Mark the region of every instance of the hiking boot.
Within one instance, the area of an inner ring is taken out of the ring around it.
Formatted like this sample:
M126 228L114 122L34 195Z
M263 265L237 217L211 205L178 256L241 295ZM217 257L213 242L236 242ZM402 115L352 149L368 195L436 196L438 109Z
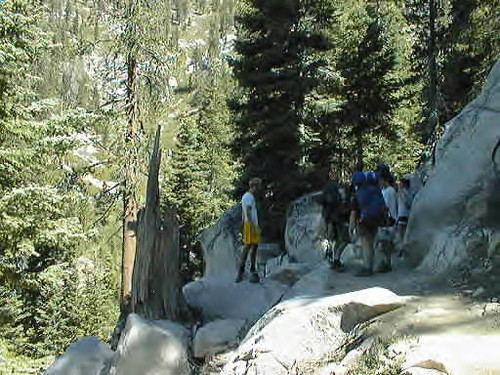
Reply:
M237 277L235 281L237 283L241 282L244 278L244 273L238 273Z
M373 271L369 269L365 268L364 268L360 270L355 274L355 276L360 277L368 277L373 275Z
M337 272L343 272L345 271L345 267L344 266L340 261L341 260L335 260L331 265L330 267L331 269L336 271Z
M260 278L257 272L252 272L249 280L252 283L258 283L260 282Z
M379 266L377 270L378 273L385 273L390 272L392 271L392 267L390 265L386 264L383 264Z

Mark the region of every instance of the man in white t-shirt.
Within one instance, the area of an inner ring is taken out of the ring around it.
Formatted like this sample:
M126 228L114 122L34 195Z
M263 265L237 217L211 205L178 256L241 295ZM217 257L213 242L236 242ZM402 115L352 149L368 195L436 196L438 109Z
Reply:
M250 280L252 282L260 282L259 277L255 267L256 263L257 249L261 239L256 202L255 198L255 194L261 187L261 180L258 178L252 178L249 183L249 190L243 195L241 203L242 207L242 218L243 226L242 231L243 236L244 248L236 280L238 282L242 281L244 277L246 261L250 251L250 262L251 260L250 271L251 275Z
M394 225L396 221L398 212L397 199L397 194L395 189L390 185L391 173L381 173L379 177L380 188L381 188L383 197L387 207L390 218L386 226L378 228L377 241L381 249L381 251L384 255L383 263L378 268L378 272L388 272L392 270L391 256L394 250L394 243L395 227Z

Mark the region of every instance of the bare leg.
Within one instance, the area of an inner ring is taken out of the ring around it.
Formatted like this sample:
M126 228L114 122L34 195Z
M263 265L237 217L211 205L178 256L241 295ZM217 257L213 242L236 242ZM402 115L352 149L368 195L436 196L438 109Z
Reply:
M251 261L250 272L256 272L256 260L258 245L251 245L250 248L250 259Z
M244 274L245 270L246 263L249 251L251 247L250 245L245 245L244 248L243 252L241 257L240 264L238 272L238 276L242 276Z
M250 249L250 253L251 265L250 270L251 274L250 279L249 281L253 283L258 283L260 280L258 273L256 271L256 260L258 245L252 245Z
M334 261L340 262L340 259L343 252L350 241L349 240L349 229L343 224L337 224L335 228L336 238L336 243L334 255Z
M381 252L383 253L385 260L385 266L390 269L392 266L391 261L391 257L394 247L394 245L392 241L380 241L381 248Z
M399 225L397 229L398 229L398 244L399 256L402 257L404 253L404 249L405 245L404 240L406 229L406 225Z
M363 252L363 256L366 269L371 272L373 271L374 255L374 250L373 246L374 240L373 236L368 235L365 233L362 234L364 235L360 235L360 239L361 247Z
M327 252L326 254L328 262L331 262L332 255L333 249L333 238L334 228L332 223L327 223L327 241L328 243Z
M340 242L335 248L334 257L334 261L340 261L341 256L347 245L347 242Z

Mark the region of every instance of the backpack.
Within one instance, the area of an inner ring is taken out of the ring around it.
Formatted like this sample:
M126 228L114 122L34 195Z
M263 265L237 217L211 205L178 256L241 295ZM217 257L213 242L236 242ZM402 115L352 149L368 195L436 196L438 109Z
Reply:
M380 188L378 185L378 175L374 172L355 172L353 175L352 182L356 189L355 195L359 206L360 214L360 221L373 226L383 226L387 225L389 217L388 211Z

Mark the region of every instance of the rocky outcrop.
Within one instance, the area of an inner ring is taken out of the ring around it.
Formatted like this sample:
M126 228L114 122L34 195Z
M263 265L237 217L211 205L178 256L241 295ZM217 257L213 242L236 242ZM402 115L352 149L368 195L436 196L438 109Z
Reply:
M110 361L114 354L107 345L95 337L86 337L79 340L75 343L69 346L65 353L56 360L46 371L44 375L99 375L107 362Z
M291 261L310 263L316 263L325 258L326 245L324 241L325 227L325 223L320 202L322 196L322 192L305 195L291 203L288 209L286 220L285 239L285 247Z
M232 375L245 374L251 369L251 374L280 374L301 373L301 366L309 362L319 361L327 356L332 355L344 343L346 338L357 325L399 307L405 303L405 299L396 295L388 290L380 288L371 288L366 290L334 296L315 298L297 298L282 302L273 308L260 319L251 329L229 363L224 367L222 374Z
M445 132L436 149L436 162L424 186L417 195L413 205L406 238L409 250L409 259L413 265L419 265L422 270L437 273L452 269L471 259L478 259L487 255L488 249L492 247L491 242L500 226L498 191L500 177L495 171L491 158L492 152L500 136L500 63L496 63L480 96L464 108L460 114L446 124Z
M257 320L281 298L287 288L284 284L271 280L265 280L259 284L253 284L245 280L239 283L235 283L232 279L230 282L222 278L214 277L205 277L200 280L188 284L184 286L183 291L186 301L190 307L200 312L204 322L214 321L220 319L242 319L251 324Z
M211 322L200 328L197 331L193 341L193 353L195 358L202 358L226 351L230 348L237 346L238 341L238 337L245 323L245 320L239 319L225 319Z
M211 276L224 277L228 279L234 279L236 276L240 257L242 249L241 233L242 217L241 204L237 204L223 214L216 224L204 231L199 238L202 246L205 265L204 276Z
M128 318L125 329L120 338L117 349L113 358L101 375L130 375L145 374L158 375L162 374L181 375L187 375L191 373L187 351L189 339L189 331L182 326L170 321L148 321L132 313Z
M237 204L225 212L221 218L214 225L203 232L199 238L202 246L205 264L204 276L210 277L214 276L228 280L234 280L236 276L243 249L243 245L241 235L242 216L241 209L241 205ZM283 250L278 243L260 243L257 255L257 265L261 273L266 273L265 266L268 260L279 256L283 254Z

